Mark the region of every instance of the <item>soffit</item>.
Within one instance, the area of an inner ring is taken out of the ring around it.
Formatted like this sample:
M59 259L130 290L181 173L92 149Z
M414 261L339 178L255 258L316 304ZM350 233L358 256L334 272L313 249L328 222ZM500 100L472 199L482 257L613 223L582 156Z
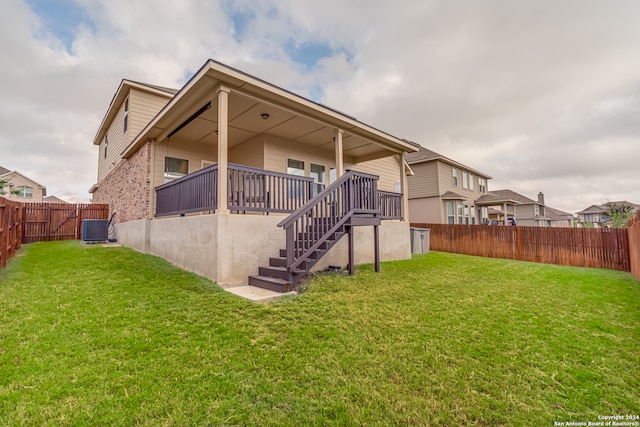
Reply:
M261 102L233 91L229 96L229 146L233 147L261 134L271 135L295 142L327 150L333 152L335 145L335 127L273 105L267 102ZM213 146L217 145L218 113L216 98L211 103L211 107L170 137L172 142L194 142ZM343 153L356 158L370 155L384 151L382 146L366 138L348 131L343 131ZM262 118L262 114L269 114L267 119Z
M130 154L147 139L164 140L170 133L172 142L194 142L213 145L217 143L216 133L218 126L217 92L220 87L229 92L229 146L233 147L261 134L271 135L295 142L334 151L334 138L337 127L343 130L343 149L345 154L368 160L390 154L416 151L414 146L361 123L352 118L303 98L210 60L185 86L176 96L151 122L125 151ZM208 102L212 104L210 108L192 120L177 132L172 133ZM266 112L268 119L261 118Z

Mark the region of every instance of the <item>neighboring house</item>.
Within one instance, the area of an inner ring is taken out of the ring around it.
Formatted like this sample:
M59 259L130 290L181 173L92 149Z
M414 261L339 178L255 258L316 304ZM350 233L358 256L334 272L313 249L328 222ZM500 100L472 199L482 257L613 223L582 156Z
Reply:
M569 213L556 209L546 206L546 213L550 220L550 227L573 227L573 214Z
M487 194L490 176L414 143L419 149L417 153L407 154L406 159L414 174L408 177L409 197L409 216L412 223L478 224L487 223L489 219L488 205L478 205L476 201Z
M43 202L46 203L62 204L66 204L69 203L53 195L51 195L43 198Z
M482 210L486 209L488 220L483 220L482 224L503 225L512 225L516 217L516 206L520 203L508 194L502 194L491 192L487 194L483 195L476 200L476 206L479 206Z
M537 200L534 200L512 190L506 189L504 190L496 190L490 191L488 195L480 199L477 203L485 205L490 204L493 215L491 215L491 221L503 224L506 218L508 223L509 218L513 218L513 222L518 226L567 227L571 226L572 215L568 213L546 206L543 192L538 193Z
M410 171L403 154L418 151L415 146L378 130L344 114L210 59L179 91L123 79L92 142L99 147L98 181L91 189L94 203L110 203L118 241L139 251L155 254L228 287L248 283L276 290L290 290L305 273L338 265L410 258L409 222L406 216L406 174Z
M17 171L12 171L1 166L0 167L0 180L6 182L3 187L2 191L6 194L2 195L7 199L22 202L28 202L41 203L46 195L46 187L36 182Z
M606 214L614 207L627 208L634 212L638 211L640 209L640 205L626 201L616 201L614 202L609 202L599 205L592 205L581 211L576 213L579 224L591 223L597 226L604 226L608 222L612 219Z

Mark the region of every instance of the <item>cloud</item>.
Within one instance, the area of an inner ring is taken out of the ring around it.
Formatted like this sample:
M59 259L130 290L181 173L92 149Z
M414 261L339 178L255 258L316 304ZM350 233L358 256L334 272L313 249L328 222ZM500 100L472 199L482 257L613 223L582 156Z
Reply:
M47 186L50 194L65 193L85 200L96 176L97 152L91 140L122 77L178 88L210 57L302 95L324 103L397 136L411 139L494 177L489 188L507 187L531 197L543 190L549 205L574 211L607 198L640 202L640 191L633 182L634 160L640 157L639 131L640 29L636 24L640 3L633 0L618 0L606 3L594 0L538 1L474 0L404 2L397 4L381 1L220 0L211 2L181 1L80 0L65 3L71 12L65 20L19 0L8 0L1 5L3 24L0 28L0 47L7 59L0 69L0 165L23 172Z

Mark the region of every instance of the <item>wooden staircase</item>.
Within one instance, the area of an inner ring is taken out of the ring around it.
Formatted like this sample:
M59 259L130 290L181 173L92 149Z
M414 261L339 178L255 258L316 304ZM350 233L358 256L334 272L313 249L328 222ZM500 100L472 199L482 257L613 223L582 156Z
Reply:
M279 257L270 257L268 266L259 267L259 275L249 276L248 283L249 285L268 289L279 292L288 292L294 290L297 283L342 237L348 233L347 225L342 225L339 229L325 238L318 248L309 253L297 268L293 270L293 277L290 276L290 272L287 268L287 253L286 249L280 249Z
M286 233L286 248L280 250L279 257L270 258L268 266L259 267L259 275L249 276L249 285L284 292L295 290L297 283L344 235L349 235L349 272L353 275L354 251L354 238L353 227L358 226L374 226L375 255L376 271L379 271L379 253L378 230L381 215L377 189L377 176L355 171L349 171L278 224Z

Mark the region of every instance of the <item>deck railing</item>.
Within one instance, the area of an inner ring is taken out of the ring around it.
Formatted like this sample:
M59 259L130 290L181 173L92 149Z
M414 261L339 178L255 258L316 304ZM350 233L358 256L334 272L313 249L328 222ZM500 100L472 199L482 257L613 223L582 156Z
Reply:
M298 209L311 198L313 178L293 175L233 164L228 164L229 176L228 183L229 187L229 199L228 209L233 211L268 212L290 213Z
M286 239L287 268L293 281L297 270L307 270L311 267L302 263L313 262L314 254L333 233L339 232L348 220L355 215L379 215L377 192L377 176L354 171L349 171L303 206L278 224L286 230Z
M229 163L227 183L229 199L227 205L229 210L243 212L293 212L305 203L311 198L313 178L280 173ZM156 187L156 216L176 215L186 213L214 211L218 208L217 187L218 173L218 164L208 167L160 186Z
M382 191L378 191L378 205L380 209L381 219L402 219L402 194L400 193Z
M228 209L234 212L290 213L296 211L312 198L313 178L281 173L228 163ZM156 187L156 216L165 216L199 212L215 212L218 208L217 188L218 172L218 165L216 164ZM382 219L402 219L402 194L382 191L377 191L377 198L370 195L368 189L358 188L366 182L355 180L353 191L363 191L363 197L371 197L365 201L355 196L354 203L372 203L375 198ZM340 200L335 200L331 203L334 210L342 207ZM367 176L360 173L359 176Z
M218 165L215 164L175 180L156 187L156 216L163 216L197 212L215 211L218 207L217 194Z

